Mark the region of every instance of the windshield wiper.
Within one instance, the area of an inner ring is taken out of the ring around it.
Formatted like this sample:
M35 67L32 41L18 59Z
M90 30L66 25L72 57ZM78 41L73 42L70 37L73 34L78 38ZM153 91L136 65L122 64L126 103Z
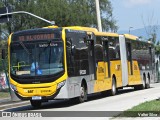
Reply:
M27 54L31 55L31 54L27 48L23 43L24 42L20 42L20 44L27 53Z

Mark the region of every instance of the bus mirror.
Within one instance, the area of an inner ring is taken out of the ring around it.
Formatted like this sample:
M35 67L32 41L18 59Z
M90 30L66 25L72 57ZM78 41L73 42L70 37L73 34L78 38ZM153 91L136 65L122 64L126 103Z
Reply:
M76 50L75 46L72 46L71 53L73 56L75 54Z
M5 59L5 49L2 49L2 51L1 56L2 54L2 59Z
M71 54L74 55L76 51L76 49L72 42L73 41L72 38L67 38L68 43L71 47Z

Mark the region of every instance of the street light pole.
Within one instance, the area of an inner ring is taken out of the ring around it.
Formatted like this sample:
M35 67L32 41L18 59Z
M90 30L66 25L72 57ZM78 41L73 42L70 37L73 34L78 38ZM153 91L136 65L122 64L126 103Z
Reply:
M101 19L100 13L99 0L95 0L96 4L96 9L97 17L98 29L101 33L102 32L102 28Z
M129 33L130 35L130 30L134 27L129 27Z

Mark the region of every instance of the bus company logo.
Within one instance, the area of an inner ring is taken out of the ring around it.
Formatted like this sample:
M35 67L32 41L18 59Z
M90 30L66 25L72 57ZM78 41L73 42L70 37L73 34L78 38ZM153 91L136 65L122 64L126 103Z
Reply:
M134 70L138 70L138 68L136 64L134 64Z
M34 90L28 90L28 93L33 93Z
M121 65L116 65L116 70L119 71L120 71L121 67Z
M100 66L99 68L98 66L98 73L104 73L104 68Z
M11 112L2 112L2 117L12 117Z
M48 93L52 91L50 90L41 90L41 93L45 93L48 92Z

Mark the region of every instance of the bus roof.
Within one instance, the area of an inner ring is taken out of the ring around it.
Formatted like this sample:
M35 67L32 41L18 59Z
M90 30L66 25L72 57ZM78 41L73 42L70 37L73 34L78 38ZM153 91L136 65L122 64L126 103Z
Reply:
M65 28L77 30L81 30L89 32L93 32L95 35L100 36L111 36L116 37L120 36L116 33L104 32L100 32L95 28L88 27L74 26L68 26L70 27L65 27Z
M99 31L95 28L88 27L74 26L70 26L66 27L62 27L68 29L80 30L93 32L97 32Z
M137 40L138 38L139 37L129 34L124 34L125 38L133 40Z
M100 36L108 36L115 37L119 37L119 34L115 33L107 32L95 32L94 31L95 35Z
M100 32L95 28L89 27L75 26L70 26L66 27L62 27L66 29L80 30L87 31L89 34L89 32L93 32L96 36L106 36L117 37L120 35L116 33L106 32ZM48 27L43 27L46 28L58 28L58 26L46 26Z

